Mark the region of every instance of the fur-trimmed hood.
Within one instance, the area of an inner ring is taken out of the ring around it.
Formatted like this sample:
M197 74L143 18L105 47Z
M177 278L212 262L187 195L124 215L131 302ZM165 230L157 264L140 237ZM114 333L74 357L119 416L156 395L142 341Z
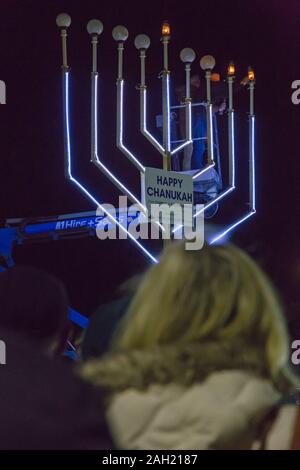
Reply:
M187 386L202 381L213 372L225 370L244 370L261 377L269 378L265 365L264 351L256 347L250 347L242 341L209 341L211 342L184 344L174 344L163 346L158 346L149 350L135 350L128 352L112 352L99 359L94 359L82 365L80 372L81 376L99 386L110 393L119 392L129 388L144 389L154 384L162 384L175 383ZM286 387L283 382L280 387Z

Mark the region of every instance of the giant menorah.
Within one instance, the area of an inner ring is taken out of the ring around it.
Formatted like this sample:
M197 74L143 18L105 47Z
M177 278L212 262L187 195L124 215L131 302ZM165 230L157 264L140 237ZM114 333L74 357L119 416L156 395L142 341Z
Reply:
M196 57L194 50L189 48L181 49L180 58L185 67L185 96L183 105L185 112L185 137L179 145L172 145L171 134L170 73L169 67L168 52L170 40L170 26L166 21L162 28L161 42L163 49L163 68L160 76L162 83L162 143L148 130L147 119L146 51L150 48L150 38L144 34L140 34L135 38L134 43L139 52L140 64L140 83L138 87L140 98L140 131L150 143L162 156L162 168L167 171L171 170L171 163L174 156L192 144L192 104L190 84L191 66ZM133 193L103 162L98 150L98 86L99 78L97 61L99 38L103 30L103 25L101 21L94 19L87 24L87 30L91 38L92 52L91 93L91 161L118 189L122 194L126 195L133 204L137 205L143 215L147 213L144 203L144 178L146 169L140 158L127 148L124 142L124 86L123 65L124 47L128 37L128 29L123 26L117 26L113 28L112 35L117 44L116 119L116 146L139 172L141 184L140 198L136 197ZM156 258L113 216L103 206L72 172L72 150L70 132L70 69L67 56L67 31L71 24L71 17L66 14L59 14L56 21L61 33L62 47L63 105L63 112L65 171L66 177L98 207L102 208L108 219L119 227L152 261L157 262ZM210 241L211 244L215 243L248 219L256 212L255 203L255 127L254 98L255 78L253 70L249 67L247 80L250 100L249 121L249 211L225 228ZM233 103L233 87L235 79L235 64L230 63L227 70L228 100L227 116L228 122L228 156L229 166L228 185L194 214L195 217L228 196L236 189L235 166L236 155L235 142L235 113ZM206 90L207 162L203 167L192 172L192 178L195 183L204 179L207 173L215 166L214 145L213 139L214 131L213 108L211 86L212 71L215 66L215 59L209 55L204 55L200 61L200 65L205 74L206 84ZM182 227L178 226L172 229L174 233ZM159 223L160 229L165 230Z

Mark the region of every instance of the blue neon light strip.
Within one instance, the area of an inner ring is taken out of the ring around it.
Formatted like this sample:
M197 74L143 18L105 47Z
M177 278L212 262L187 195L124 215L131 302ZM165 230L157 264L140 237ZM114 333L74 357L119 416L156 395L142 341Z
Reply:
M255 116L250 116L250 122L249 120L250 130L250 134L249 132L250 140L249 144L250 156L249 160L250 178L249 184L250 188L250 211L244 216L239 219L234 223L229 226L223 231L213 238L209 243L211 245L218 242L224 237L251 217L256 213L256 189L255 166Z
M124 118L123 113L124 115L124 81L125 80L121 79L120 84L120 138L122 145L123 151L130 157L132 161L134 161L138 169L143 173L145 172L145 168L141 163L132 153L124 144L123 141L124 126L123 124Z
M168 121L167 130L167 134L166 151L169 152L171 151L171 134L170 115L170 91L169 74L166 75L166 79L167 107L167 123Z
M231 142L232 148L231 150L232 154L232 158L231 163L232 161L231 183L234 188L235 186L235 158L236 160L235 151L235 126L234 111L231 111L230 115L231 125Z
M255 116L251 116L250 118L251 130L250 153L250 158L251 170L252 180L250 184L252 184L252 202L251 200L252 208L255 212L256 210L256 172L255 163L256 165L255 158Z
M93 114L92 125L92 133L94 140L94 148L91 149L93 154L92 161L95 159L94 163L95 163L97 167L109 177L115 185L117 187L125 194L129 197L133 203L137 204L145 211L147 210L142 204L128 188L106 167L100 159L98 153L98 75L94 75L92 79L94 78L92 89L92 93L94 93L94 100L91 102L94 102ZM139 163L145 172L145 169L135 157L135 162L138 162ZM123 115L123 108L121 111L121 115ZM121 102L124 101L122 97ZM122 131L121 131L123 136L123 129ZM134 156L131 154L132 158Z
M250 212L245 216L238 220L227 228L227 229L222 232L212 239L209 243L211 245L217 242L223 238L229 233L244 222L255 214L256 211L251 211L253 212Z
M106 214L108 218L118 226L120 230L126 233L127 235L146 256L154 263L158 263L158 261L139 241L135 239L133 235L120 224L103 206L77 179L73 177L72 173L71 158L70 128L69 119L69 72L64 69L64 109L65 113L64 120L64 126L66 143L67 159L67 170L69 179L98 207Z
M231 129L232 135L232 139L233 145L230 154L230 176L229 174L230 185L227 189L223 191L209 202L205 204L202 209L195 213L194 218L198 216L206 210L215 204L220 201L232 192L235 188L235 145L234 147L235 135L234 123L233 112L232 114ZM174 228L173 233L175 233L179 230L182 229L183 225L180 225ZM203 170L206 171L206 169Z

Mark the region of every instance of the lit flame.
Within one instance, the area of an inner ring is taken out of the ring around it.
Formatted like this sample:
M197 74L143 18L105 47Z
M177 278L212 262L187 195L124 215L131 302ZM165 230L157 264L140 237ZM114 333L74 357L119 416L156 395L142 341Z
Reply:
M165 36L169 36L170 34L170 26L168 22L166 21L164 21L162 27L162 35Z
M254 81L255 79L255 75L254 71L250 66L248 69L248 80L250 81Z
M230 64L228 66L227 72L228 76L234 76L235 74L235 66L233 62L230 62Z

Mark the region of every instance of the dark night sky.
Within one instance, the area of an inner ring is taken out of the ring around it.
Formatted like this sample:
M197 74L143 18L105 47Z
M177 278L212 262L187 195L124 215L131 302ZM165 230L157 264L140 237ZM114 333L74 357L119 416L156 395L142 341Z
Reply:
M7 84L7 106L0 106L0 218L19 216L40 216L94 209L70 183L64 181L61 109L61 54L59 33L55 24L56 15L64 10L72 16L72 24L69 34L69 60L72 70L73 145L75 152L75 172L106 202L114 201L117 194L89 162L90 142L90 48L86 22L93 17L103 20L104 26L100 49L101 151L104 159L119 176L127 178L132 188L137 190L138 179L130 166L115 148L115 100L116 48L111 36L112 27L121 23L128 27L130 35L125 52L126 103L127 110L126 144L143 156L143 161L150 166L160 165L160 159L138 134L138 95L135 87L139 79L139 62L133 43L134 36L142 32L150 35L152 41L147 60L150 108L151 117L160 112L160 83L157 76L162 66L160 38L161 21L169 19L172 29L170 60L173 84L180 84L185 77L178 56L182 47L193 47L198 55L193 71L199 71L198 60L205 52L216 56L217 71L224 74L228 61L234 59L241 79L250 63L255 68L257 77L256 103L257 119L257 165L258 215L235 235L235 240L256 256L271 274L286 302L288 310L293 317L300 275L298 187L300 164L300 108L291 104L291 82L300 78L299 60L300 46L300 8L298 0L239 1L235 0L137 2L125 1L2 0L0 8L0 78ZM119 281L146 263L135 249L124 242L103 242L88 239L80 241L56 242L16 249L16 261L42 266L60 275L67 284L73 306L89 312L112 291ZM244 212L247 193L247 118L246 114L247 94L243 94L236 105L238 116L238 176L240 183L239 193L221 207L218 222L226 222Z

